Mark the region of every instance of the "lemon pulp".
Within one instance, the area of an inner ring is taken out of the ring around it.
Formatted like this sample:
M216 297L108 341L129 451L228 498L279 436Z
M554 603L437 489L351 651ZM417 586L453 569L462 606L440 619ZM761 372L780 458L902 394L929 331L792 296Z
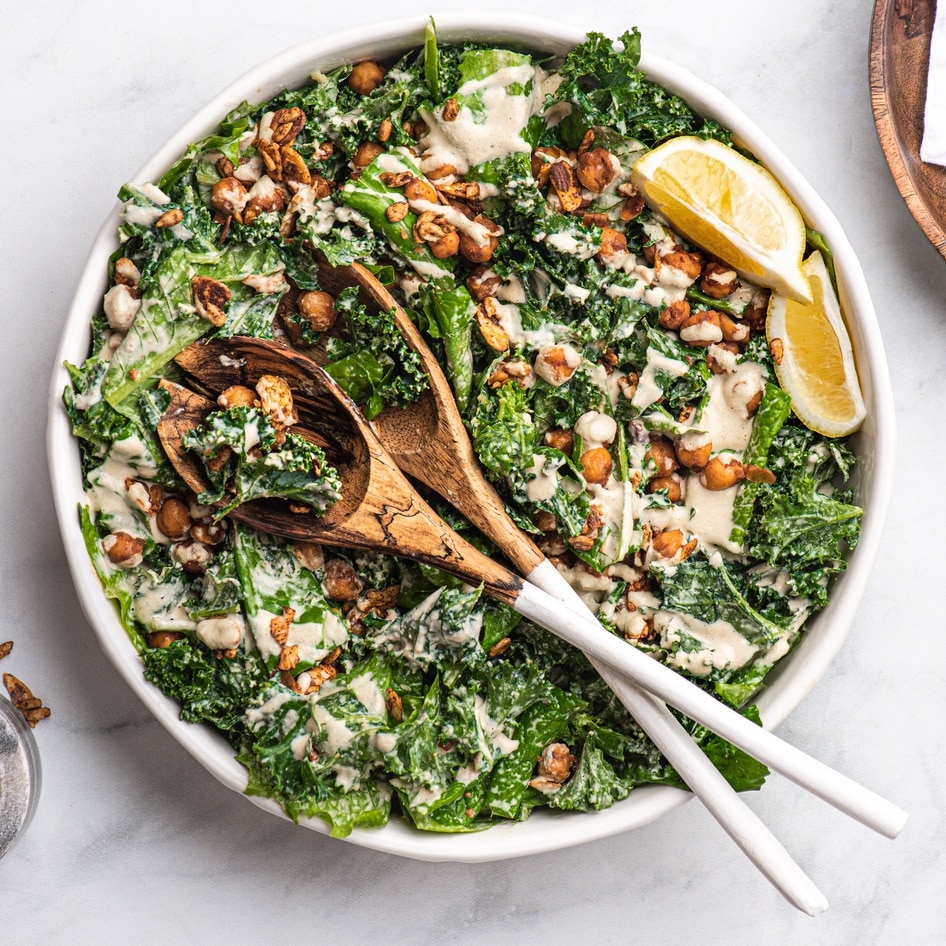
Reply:
M769 171L718 141L682 135L648 152L635 164L631 179L648 203L666 218L671 227L691 242L729 265L749 281L772 289L799 300L810 301L808 283L801 266L806 242L804 221L794 204Z
M781 348L781 357L776 359L775 369L779 382L791 399L793 411L811 429L828 436L845 436L858 428L866 415L866 410L858 381L852 346L843 319L840 306L821 254L816 251L803 264L811 289L811 303L800 303L777 293L771 296L767 318L766 331L770 345L776 352Z

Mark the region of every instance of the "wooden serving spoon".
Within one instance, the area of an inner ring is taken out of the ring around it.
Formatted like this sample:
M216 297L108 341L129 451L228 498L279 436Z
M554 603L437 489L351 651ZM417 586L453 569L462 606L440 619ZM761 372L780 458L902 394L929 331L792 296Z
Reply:
M295 514L271 499L238 506L230 515L257 528L292 539L315 541L330 545L374 549L428 563L475 584L482 583L486 591L528 618L683 712L737 746L869 826L892 837L901 830L906 814L880 797L752 723L673 671L604 630L589 613L572 612L557 600L485 556L452 531L410 486L356 406L326 373L306 357L271 341L237 337L199 343L181 363L218 379L211 387L216 390L238 383L253 387L262 374L279 374L292 388L303 429L309 425L342 478L342 498L324 518ZM190 487L199 491L204 488L181 445L182 437L199 419L191 395L176 391L171 382L165 382L175 395L157 430L170 458Z

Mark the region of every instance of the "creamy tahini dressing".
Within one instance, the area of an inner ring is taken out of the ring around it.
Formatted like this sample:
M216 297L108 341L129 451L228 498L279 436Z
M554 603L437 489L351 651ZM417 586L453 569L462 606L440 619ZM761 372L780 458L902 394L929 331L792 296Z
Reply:
M653 404L664 394L656 379L656 374L658 370L674 377L683 377L689 371L689 367L685 362L670 358L657 351L653 347L647 347L647 363L640 375L637 388L632 399L632 405L639 410L643 410Z
M555 337L551 328L544 326L534 330L523 330L518 306L510 302L495 302L495 310L499 318L500 324L508 335L511 345L525 347L533 351L537 351L555 344Z
M509 737L503 730L501 725L489 716L484 698L477 694L474 699L474 716L485 743L485 750L492 755L494 750L500 755L509 755L517 749L519 745L518 740Z
M678 644L686 637L694 638L701 645L698 649L689 651L679 648L667 659L669 664L699 676L706 676L715 669L737 669L743 667L754 657L756 650L729 622L718 620L712 623L706 623L691 616L675 612L658 610L653 616L655 629L659 632L662 646L669 649Z
M548 500L555 494L559 481L557 472L558 466L547 463L547 456L540 454L534 454L532 466L526 468L525 472L529 477L526 488L528 499L532 502L536 503Z
M422 149L421 169L426 172L444 165L453 165L461 175L474 166L514 153L531 153L532 147L521 134L529 119L541 106L543 98L542 87L543 72L536 66L525 65L503 67L485 78L467 81L457 91L457 98L478 95L485 111L485 116L476 116L468 106L463 105L454 121L444 121L440 113L422 110L421 114L429 130L419 143ZM509 94L507 87L514 84L524 87L531 83L532 94Z
M154 630L179 631L185 632L195 630L196 622L189 617L180 599L179 589L174 586L154 583L146 572L142 581L136 588L132 608L135 618L146 626Z
M693 429L679 435L678 442L690 448L710 441L713 454L724 459L740 457L750 441L753 419L747 405L765 389L766 373L762 365L744 361L729 372L712 375L707 384L707 399ZM668 507L651 507L643 511L642 521L656 531L678 528L697 538L703 548L710 552L724 551L738 553L742 547L730 539L734 526L733 514L735 502L741 487L735 486L721 490L708 490L696 474L682 478L682 502Z
M322 622L291 623L286 645L299 647L299 661L316 663L325 657L336 647L344 643L348 638L347 626L331 610L325 610ZM249 623L257 648L264 657L277 657L282 649L271 633L272 619L282 616L263 609L249 617Z
M373 676L369 672L352 678L348 685L351 691L370 714L374 716L382 716L386 713L385 697Z
M335 755L349 746L355 735L346 725L344 721L332 715L329 710L316 701L312 705L312 718L317 722L321 732L319 742L320 750L329 756Z
M707 384L708 399L698 418L699 426L709 434L715 452L725 451L742 452L748 444L752 428L752 419L747 408L750 401L764 390L766 374L765 369L759 364L746 361L736 366L732 372L712 375Z
M739 487L713 491L703 486L698 476L691 476L686 479L684 502L690 509L690 517L687 522L686 529L698 538L702 546L707 549L724 549L731 552L740 552L740 544L729 541L734 526L733 515L735 500L739 491Z

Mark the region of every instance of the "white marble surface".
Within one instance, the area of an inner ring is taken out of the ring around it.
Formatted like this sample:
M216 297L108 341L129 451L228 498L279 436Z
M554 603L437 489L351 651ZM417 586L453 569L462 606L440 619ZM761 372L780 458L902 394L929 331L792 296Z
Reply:
M254 943L275 938L420 944L506 942L930 944L946 942L946 830L943 823L946 692L942 682L944 509L934 490L946 467L942 403L946 387L946 263L929 246L895 190L877 143L869 105L867 65L870 5L866 0L681 0L635 4L478 0L481 9L540 13L613 35L636 22L650 51L677 60L726 92L782 147L839 216L863 262L886 338L900 424L899 485L874 577L847 645L828 675L781 729L782 735L906 807L912 817L898 841L883 840L777 777L748 801L792 850L831 901L830 911L816 920L797 913L760 877L696 803L631 834L552 854L487 865L430 865L357 849L276 820L218 785L149 715L106 661L78 608L55 526L44 455L45 392L60 327L91 241L120 184L205 100L254 63L305 37L395 15L470 7L454 2L277 3L113 0L11 3L3 7L0 257L3 266L1 403L5 411L0 483L0 579L5 612L0 637L17 641L6 668L24 678L54 709L36 730L46 774L40 806L29 832L0 865L0 941L12 943Z

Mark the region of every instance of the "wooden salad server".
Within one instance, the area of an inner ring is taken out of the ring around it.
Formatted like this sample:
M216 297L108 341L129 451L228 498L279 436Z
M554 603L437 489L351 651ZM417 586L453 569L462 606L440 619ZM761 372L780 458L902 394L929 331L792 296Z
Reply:
M429 388L418 400L405 407L388 407L373 421L380 440L401 469L439 494L494 543L523 577L578 613L589 616L589 609L570 584L522 529L513 521L495 488L486 480L442 367L412 320L375 276L360 264L335 269L322 262L319 281L334 294L349 285L358 284L362 302L370 309L391 312L403 337L418 356L429 379ZM748 806L664 704L595 658L589 658L593 667L714 818L770 882L796 907L813 916L829 907L825 897L756 814Z
M290 384L301 423L323 447L342 480L342 498L322 517L295 514L280 500L259 500L237 507L229 515L258 529L295 540L382 551L430 564L473 584L483 584L485 590L523 615L678 709L772 768L869 826L891 837L898 834L907 816L900 809L746 719L670 669L602 628L589 613L573 612L551 596L482 554L450 529L410 485L354 403L326 373L310 359L275 342L244 337L199 342L177 358L180 366L214 392L235 383L253 387L262 374L277 374ZM203 490L202 477L182 448L182 437L213 404L165 381L174 397L157 429L170 459L192 490Z
M361 302L371 310L390 311L401 334L419 357L431 386L418 400L405 407L387 407L373 422L380 441L401 469L439 494L495 544L524 578L582 615L592 614L568 582L523 530L514 523L494 487L486 480L442 368L415 324L382 284L361 264L335 268L320 260L319 278L323 287L334 294L352 284L361 288ZM796 907L813 916L827 909L827 900L694 741L665 704L621 676L605 663L590 657L593 667L710 813L770 882Z

